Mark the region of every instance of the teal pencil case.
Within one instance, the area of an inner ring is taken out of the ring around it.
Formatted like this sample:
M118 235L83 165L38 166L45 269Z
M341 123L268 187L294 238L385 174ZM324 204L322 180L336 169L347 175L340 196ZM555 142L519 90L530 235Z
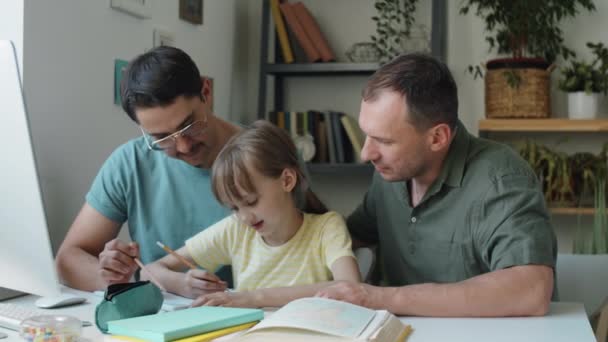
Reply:
M95 322L97 326L102 332L107 333L108 327L107 322L117 320L153 314L157 313L161 309L163 302L163 296L161 290L151 282L147 281L140 281L132 283L122 283L110 285L105 291L103 300L97 306L95 312Z

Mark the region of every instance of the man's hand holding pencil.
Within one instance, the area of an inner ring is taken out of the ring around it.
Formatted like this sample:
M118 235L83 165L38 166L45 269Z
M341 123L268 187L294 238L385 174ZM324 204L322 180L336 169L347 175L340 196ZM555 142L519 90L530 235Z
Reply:
M109 285L117 283L125 283L130 281L138 266L134 261L134 258L139 258L139 246L136 242L126 243L118 239L114 239L106 243L103 251L99 255L99 267L98 271L101 278Z

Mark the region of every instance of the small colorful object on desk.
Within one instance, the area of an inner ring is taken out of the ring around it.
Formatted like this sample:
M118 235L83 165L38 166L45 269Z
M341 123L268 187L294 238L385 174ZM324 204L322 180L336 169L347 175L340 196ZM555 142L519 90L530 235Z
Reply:
M63 315L43 315L39 316L34 316L24 320L21 324L20 336L27 341L36 342L76 342L81 335L82 329L82 322L78 319L74 317Z

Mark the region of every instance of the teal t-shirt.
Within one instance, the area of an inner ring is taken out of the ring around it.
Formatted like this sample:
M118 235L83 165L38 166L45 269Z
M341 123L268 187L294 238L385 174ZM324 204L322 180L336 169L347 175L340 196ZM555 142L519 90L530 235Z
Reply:
M143 136L127 142L114 151L104 164L95 179L86 197L86 202L110 220L121 223L127 222L131 238L139 243L142 262L148 263L166 255L165 251L156 245L157 240L174 249L182 247L186 240L230 214L230 210L218 203L212 192L210 170L197 168L182 161L169 157L165 153L148 149Z

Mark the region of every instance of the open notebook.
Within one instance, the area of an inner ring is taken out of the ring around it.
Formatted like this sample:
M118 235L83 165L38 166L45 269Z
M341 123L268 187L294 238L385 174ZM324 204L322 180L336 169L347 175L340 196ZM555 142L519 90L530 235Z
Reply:
M403 323L395 316L387 311L370 309L344 302L327 299L310 297L296 300L286 305L265 319L247 332L239 336L239 341L365 341L391 342L396 341L404 341L411 330L410 326Z

